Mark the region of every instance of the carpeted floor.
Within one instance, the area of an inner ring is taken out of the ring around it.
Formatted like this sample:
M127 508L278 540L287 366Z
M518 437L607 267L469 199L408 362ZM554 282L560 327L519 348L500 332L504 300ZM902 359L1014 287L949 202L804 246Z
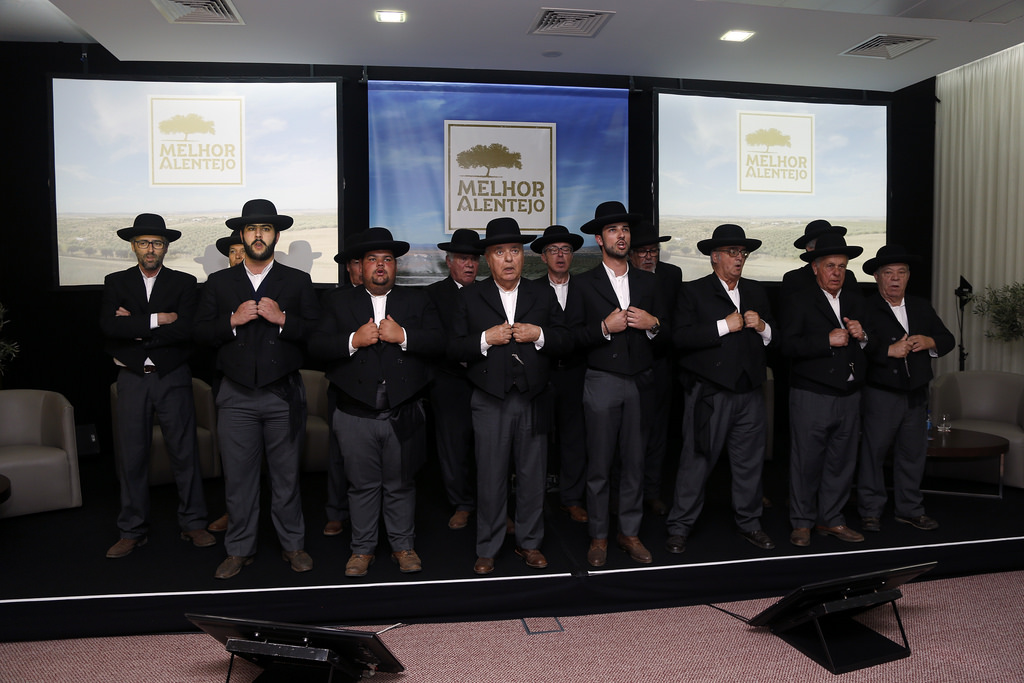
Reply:
M390 630L379 636L407 668L404 674L376 674L379 683L451 683L469 681L504 683L547 681L610 682L693 681L697 682L778 681L865 683L961 683L965 681L1009 682L1024 680L1024 590L1024 572L1019 571L912 583L902 587L903 597L896 602L912 649L910 657L846 673L840 679L765 629L751 627L735 616L750 618L773 603L774 599L619 613L493 621L410 625ZM230 658L219 642L204 634L178 634L0 644L0 681L7 683L95 683L102 680L123 683L201 683L225 680ZM889 608L881 607L866 613L861 619L886 636L899 637ZM260 672L253 664L235 659L232 681L248 683Z

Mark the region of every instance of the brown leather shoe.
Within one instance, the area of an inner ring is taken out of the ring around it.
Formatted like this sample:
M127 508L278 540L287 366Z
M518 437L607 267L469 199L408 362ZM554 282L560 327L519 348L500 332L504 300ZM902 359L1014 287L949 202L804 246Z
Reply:
M406 549L404 550L396 551L391 554L393 561L397 563L401 573L416 573L422 571L422 564L418 555L414 549Z
M140 547L147 542L147 538L145 536L135 539L123 538L109 548L106 554L107 558L115 559L124 557L131 553L136 547Z
M366 575L369 567L374 561L374 555L370 554L354 554L350 556L345 568L345 575L351 577L360 577Z
M607 539L592 539L587 554L587 560L590 565L596 567L601 567L606 564L607 556Z
M561 510L567 513L572 521L582 523L588 522L589 518L587 512L583 507L576 505L572 505L570 506L562 506Z
M638 537L634 536L626 536L621 533L617 534L617 544L619 548L628 553L631 558L637 562L647 564L651 563L653 558L651 554L642 543Z
M523 557L526 565L532 568L541 569L548 567L548 563L545 557L539 549L532 549L516 548L515 553L521 557Z
M323 535L328 536L335 536L340 534L343 530L343 520L329 520L325 525L323 529Z
M492 573L494 570L494 558L478 557L473 568L474 573L481 575L486 575Z
M183 531L180 535L181 540L186 541L190 541L196 547L202 548L212 546L216 544L216 540L214 536L205 529L197 529L195 530Z
M450 518L448 522L448 527L451 529L456 530L465 528L468 524L468 520L471 512L467 510L457 510Z
M303 572L310 571L313 567L313 563L312 559L308 553L302 549L291 551L282 551L282 559L290 564L292 570L296 572Z
M826 527L818 524L815 528L818 535L831 535L845 542L860 542L864 541L864 536L860 533L844 525L840 525L831 527Z
M211 532L225 532L228 526L229 518L227 512L220 517L207 525L207 530Z
M790 540L791 544L801 547L805 547L810 545L810 527L801 527L799 528L794 528L790 536Z
M239 573L243 567L251 564L255 559L251 556L228 556L217 568L214 575L215 579L227 579L233 577Z

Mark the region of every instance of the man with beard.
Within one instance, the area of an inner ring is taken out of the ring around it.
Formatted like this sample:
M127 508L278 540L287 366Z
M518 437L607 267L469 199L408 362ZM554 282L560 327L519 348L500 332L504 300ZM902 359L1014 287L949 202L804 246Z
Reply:
M868 356L867 378L861 408L863 426L858 470L857 503L865 531L881 531L880 518L887 499L884 471L885 456L892 450L894 511L896 520L923 530L937 529L938 522L925 514L921 489L927 451L927 417L928 385L933 376L931 359L944 355L954 349L955 339L926 299L905 295L912 265L922 260L898 245L885 245L863 265L864 272L874 277L879 289L865 301L866 318L878 339Z
M100 322L106 341L105 348L119 367L117 389L118 438L121 448L116 470L119 478L121 508L117 522L121 539L106 552L108 558L122 558L146 542L149 525L149 470L153 415L157 414L165 440L179 496L178 515L181 539L201 548L214 545L215 539L205 530L206 512L199 461L191 374L186 362L192 350L192 326L196 308L196 277L162 266L169 244L181 236L180 231L167 229L162 216L146 213L137 216L132 227L117 230L118 237L129 242L139 265L105 277Z
M793 527L789 542L800 547L809 545L812 525L820 535L830 535L846 542L862 542L863 535L847 526L842 510L849 497L856 465L861 393L867 366L864 350L870 335L863 327L863 298L858 291L843 288L848 261L863 253L860 246L849 246L840 234L833 232L821 236L814 251L805 252L800 257L812 265L817 285L794 293L785 304L782 334L782 353L791 360L789 408L791 439L790 476L790 520Z
M655 413L650 418L651 429L645 456L644 491L644 503L647 510L663 517L669 510L662 498L662 472L668 444L670 428L678 436L678 421L670 420L675 383L675 354L671 346L666 345L655 349L654 370ZM682 284L682 272L680 268L670 263L660 261L660 243L670 241L670 236L660 236L657 228L647 219L635 226L631 235L630 262L633 267L654 274L661 294L664 308L674 311Z
M584 423L582 399L586 365L583 356L569 352L555 359L551 369L551 385L554 392L554 437L558 445L557 454L561 508L574 522L587 523L588 517L585 507L586 483L586 435ZM570 270L574 254L583 244L583 237L570 233L566 227L559 225L547 227L542 236L531 243L531 249L540 255L547 268L547 274L537 280L551 285L564 312L571 298L574 306L578 305L579 292L574 280L570 286Z
M561 309L551 288L521 277L524 260L523 246L534 238L522 235L518 223L511 217L501 217L488 222L485 239L480 241L492 277L461 289L449 357L469 364L467 374L474 387L471 402L478 481L476 561L473 570L478 575L490 574L507 533L508 479L510 464L514 469L516 485L515 531L516 553L532 568L545 568L548 562L540 549L544 537L543 510L546 483L547 429L548 406L543 402L549 379L550 358L566 351L570 340Z
M447 524L455 530L467 527L469 517L476 507L473 443L474 439L470 406L472 385L467 378L465 364L442 358L435 363L436 373L429 389L437 449L443 484L450 503L455 509ZM451 241L437 244L438 248L446 252L445 261L450 276L425 288L438 311L444 330L452 330L460 290L476 281L482 251L478 232L467 229L457 229L452 235Z
M675 310L673 340L683 354L680 362L684 375L685 399L683 442L673 507L669 515L666 549L674 553L684 552L688 537L702 509L707 481L723 449L727 451L731 475L734 520L738 534L762 550L774 549L774 543L761 527L762 501L761 477L766 447L767 422L763 385L766 378L766 346L772 341L773 325L766 292L760 283L741 276L748 255L762 245L760 240L746 238L740 225L727 224L716 227L711 238L697 242L698 251L710 257L713 274L685 284Z
M303 363L302 343L314 330L320 309L308 274L274 261L274 250L281 232L293 224L292 217L278 214L275 205L264 198L246 201L241 216L225 221L228 228L240 231L247 255L242 265L211 274L203 290L195 328L196 340L217 349L217 365L223 376L216 393L219 444L223 463L229 524L224 542L228 556L217 569L214 578L228 579L254 560L258 533L261 460L265 454L272 493L272 517L284 558L294 571L309 571L313 562L304 549L304 522L299 491L299 461L306 418L304 389L299 370Z
M584 410L587 432L587 507L591 540L587 555L588 563L598 568L606 563L611 520L610 505L612 464L619 455L618 533L615 541L635 562L651 563L653 558L638 536L643 513L643 478L646 447L653 407L653 367L655 346L666 342L659 332L667 320L654 274L629 266L631 228L641 220L639 215L627 212L620 202L604 202L595 209L595 218L581 227L581 232L593 235L602 252L602 264L576 277L582 294L580 305L570 309L569 324L575 335L577 349L586 354L587 366L584 389Z
M430 378L428 357L444 353L445 337L433 303L423 291L395 286L396 260L408 251L409 243L395 240L387 228L373 227L365 232L352 256L361 255L363 286L344 290L328 301L317 329L310 342L310 353L331 363L326 372L336 407L331 417L331 428L340 448L349 485L348 494L352 531L351 554L344 573L349 577L365 576L375 557L378 540L378 519L383 515L393 558L402 573L420 572L423 566L414 548L415 474L424 456L422 394Z

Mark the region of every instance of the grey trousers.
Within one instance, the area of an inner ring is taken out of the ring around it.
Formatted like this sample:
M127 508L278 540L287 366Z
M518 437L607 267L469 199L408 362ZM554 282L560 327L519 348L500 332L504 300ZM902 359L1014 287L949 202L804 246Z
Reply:
M867 387L862 392L861 416L863 424L857 476L858 510L862 517L880 517L887 499L884 471L884 461L891 447L893 455L893 485L896 516L908 518L925 514L921 484L924 473L927 451L927 404L924 391L916 394L898 393Z
M289 428L289 404L266 388L251 389L225 378L221 383L216 399L218 410L218 435L224 473L229 524L225 537L227 555L250 556L256 553L260 507L260 487L261 463L265 453L271 491L271 517L283 551L303 550L305 530L299 487L299 463L304 433L302 429L291 435Z

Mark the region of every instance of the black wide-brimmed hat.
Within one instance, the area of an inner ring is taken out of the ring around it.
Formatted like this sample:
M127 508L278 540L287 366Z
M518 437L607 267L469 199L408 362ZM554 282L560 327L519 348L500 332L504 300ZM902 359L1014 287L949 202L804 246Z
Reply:
M438 248L446 252L473 255L481 255L483 250L480 246L480 239L479 235L476 231L465 228L459 228L452 234L451 241L437 244Z
M718 248L732 246L739 246L751 252L759 248L762 244L761 240L746 238L743 228L734 224L724 224L715 228L712 237L698 242L697 247L700 252L706 255L710 255L712 251Z
M143 213L136 216L132 226L117 230L118 237L126 241L130 241L135 237L142 235L155 235L165 238L168 242L172 242L180 238L182 233L177 230L166 228L164 219L160 215L149 213Z
M600 203L595 210L595 218L581 226L580 232L594 235L599 234L605 226L615 223L628 223L632 225L643 219L640 214L627 212L623 204L616 201Z
M843 236L847 233L847 229L842 226L834 226L828 221L824 219L818 219L810 222L805 226L804 234L794 242L794 247L801 249L805 249L808 243L827 233L833 232Z
M513 243L527 244L535 240L536 235L522 235L518 222L512 217L501 217L489 221L486 227L485 238L480 240L479 245L481 249L500 244Z
M334 257L335 262L344 264L354 258L360 257L361 253L357 253L359 243L362 239L365 233L355 233L345 237L345 249Z
M565 226L559 225L552 225L545 229L543 235L531 243L531 249L537 253L542 253L545 247L557 243L568 243L574 252L581 248L584 242L583 237L577 234L571 233Z
M850 259L855 258L863 252L863 248L859 246L847 245L845 238L840 234L836 232L824 233L819 237L814 250L800 254L800 258L806 262L810 262L818 258L833 255L845 255Z
M630 244L632 249L638 248L669 241L672 236L659 236L659 231L651 221L643 220L635 226L631 227L631 235Z
M293 224L293 217L278 214L275 206L271 201L264 199L254 199L246 202L243 207L240 217L228 219L225 224L233 230L238 230L246 225L255 224L271 224L278 232L287 229Z
M229 256L231 246L240 244L244 244L237 230L228 236L220 238L216 241L216 247L219 252L225 256Z
M334 257L335 262L344 263L353 258L358 258L372 251L390 251L396 259L409 251L410 243L394 239L389 229L382 227L372 227L359 235L358 240L349 246L341 253Z
M873 275L881 266L897 263L914 264L923 261L920 256L907 252L905 248L900 245L884 245L878 249L875 257L866 261L863 265L863 269L866 274Z

